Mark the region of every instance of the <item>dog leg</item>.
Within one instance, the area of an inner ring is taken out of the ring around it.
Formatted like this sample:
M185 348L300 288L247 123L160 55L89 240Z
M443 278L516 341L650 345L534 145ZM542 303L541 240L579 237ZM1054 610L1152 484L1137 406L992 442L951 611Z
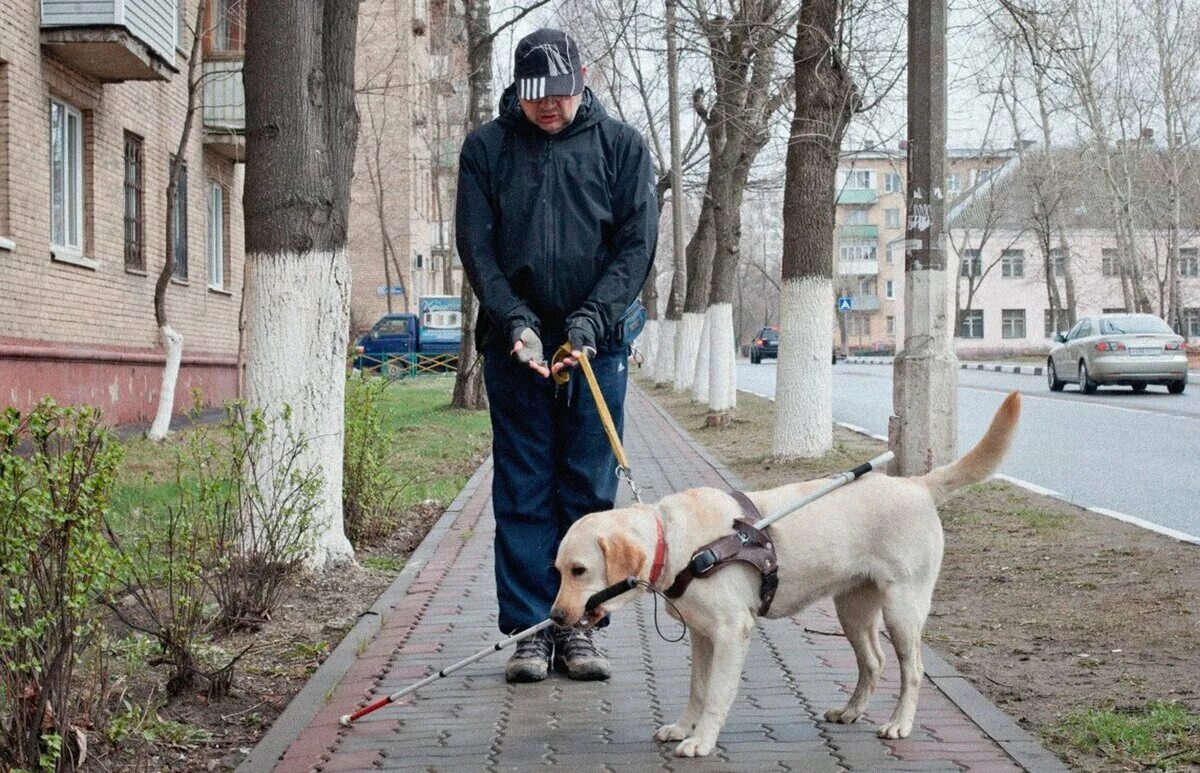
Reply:
M858 669L858 680L852 695L844 708L825 711L825 721L851 724L862 716L875 689L883 666L883 661L878 640L878 620L882 597L878 589L871 585L859 588L836 597L834 601L838 616L846 636L854 651Z
M884 619L899 661L901 684L899 699L889 721L877 729L878 737L894 739L907 737L911 732L924 673L920 647L921 634L930 605L930 596L910 587L894 587L888 589L883 607Z
M675 755L681 757L707 756L712 752L728 712L736 695L753 627L753 618L747 614L744 618L721 625L711 643L712 650L711 663L703 697L702 710L691 736L684 739L675 749Z
M679 741L687 737L692 731L701 714L704 696L711 666L712 650L712 642L693 630L691 645L692 656L689 700L679 719L675 723L661 726L653 737L660 742Z

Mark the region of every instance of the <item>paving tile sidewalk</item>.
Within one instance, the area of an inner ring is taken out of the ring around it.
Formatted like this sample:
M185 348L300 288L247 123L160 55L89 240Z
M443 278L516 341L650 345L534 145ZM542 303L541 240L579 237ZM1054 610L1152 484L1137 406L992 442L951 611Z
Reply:
M502 771L561 766L583 771L962 771L1065 770L1062 765L935 654L926 650L927 675L913 734L904 741L879 741L873 731L894 705L898 677L893 654L866 721L844 726L816 721L826 708L843 705L857 674L850 647L840 635L831 604L818 605L793 620L761 621L744 670L740 692L712 758L681 761L650 737L659 725L674 719L686 701L689 669L687 642L669 644L655 634L653 603L648 597L622 611L599 639L612 660L614 677L605 683L575 683L556 675L540 684L509 686L502 680L506 651L477 663L361 720L353 729L340 729L337 717L374 698L394 691L497 640L491 545L495 527L489 507L490 465L483 466L470 483L369 617L352 631L239 770L244 771L347 771L351 770ZM630 387L626 437L635 474L649 500L695 485L736 486L738 481L636 387ZM664 633L677 635L677 623L659 611Z

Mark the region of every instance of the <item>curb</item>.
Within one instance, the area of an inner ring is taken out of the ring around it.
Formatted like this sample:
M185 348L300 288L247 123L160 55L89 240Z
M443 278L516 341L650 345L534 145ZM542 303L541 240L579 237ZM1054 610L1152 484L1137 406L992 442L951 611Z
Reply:
M1038 365L1010 365L994 363L966 362L959 361L959 369L1007 373L1022 375L1041 376L1045 374L1045 367ZM892 365L894 360L888 359L850 357L842 361L848 364ZM1189 383L1200 383L1200 372L1189 371L1188 376Z
M968 678L959 672L932 649L922 639L922 657L925 668L925 676L957 707L1020 766L1029 771L1052 773L1065 773L1070 770L1057 756L1042 746L1033 735L1019 726L1014 719L1005 713L983 695ZM726 482L733 489L743 489L744 485L729 468L717 460L676 421L674 417L651 397L646 397L655 409ZM879 438L856 427L839 423L846 428Z
M273 770L282 756L308 726L325 702L327 693L338 685L357 658L359 645L371 640L381 628L384 615L404 598L409 588L437 549L468 502L475 494L482 480L493 466L490 455L477 469L411 555L402 570L368 610L360 615L356 623L276 719L272 726L236 769L236 773L267 773Z

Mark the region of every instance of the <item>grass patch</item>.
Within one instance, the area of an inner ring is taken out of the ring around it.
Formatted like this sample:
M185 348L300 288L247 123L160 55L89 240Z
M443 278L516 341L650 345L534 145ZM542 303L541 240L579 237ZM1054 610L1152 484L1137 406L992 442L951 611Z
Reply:
M387 556L372 556L362 559L361 564L366 567L372 569L392 573L399 573L404 567L406 562L402 559L399 559Z
M1066 513L1027 507L1014 510L1011 514L1038 532L1060 530L1066 527L1070 517Z
M1046 729L1045 735L1051 741L1087 755L1100 758L1130 769L1181 770L1200 764L1200 715L1190 712L1182 704L1153 702L1140 709L1090 709L1071 713Z

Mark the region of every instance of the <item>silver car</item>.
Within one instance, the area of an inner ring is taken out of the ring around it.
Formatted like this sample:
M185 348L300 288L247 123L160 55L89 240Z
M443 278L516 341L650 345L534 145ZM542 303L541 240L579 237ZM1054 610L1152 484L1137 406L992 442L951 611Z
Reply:
M1050 351L1046 369L1049 388L1053 391L1061 391L1067 382L1076 382L1084 393L1093 393L1099 385L1128 385L1136 392L1144 391L1148 384L1166 385L1171 394L1182 394L1187 386L1188 364L1184 339L1173 331L1161 318L1150 314L1101 314L1080 319L1069 332L1056 334L1057 345Z

